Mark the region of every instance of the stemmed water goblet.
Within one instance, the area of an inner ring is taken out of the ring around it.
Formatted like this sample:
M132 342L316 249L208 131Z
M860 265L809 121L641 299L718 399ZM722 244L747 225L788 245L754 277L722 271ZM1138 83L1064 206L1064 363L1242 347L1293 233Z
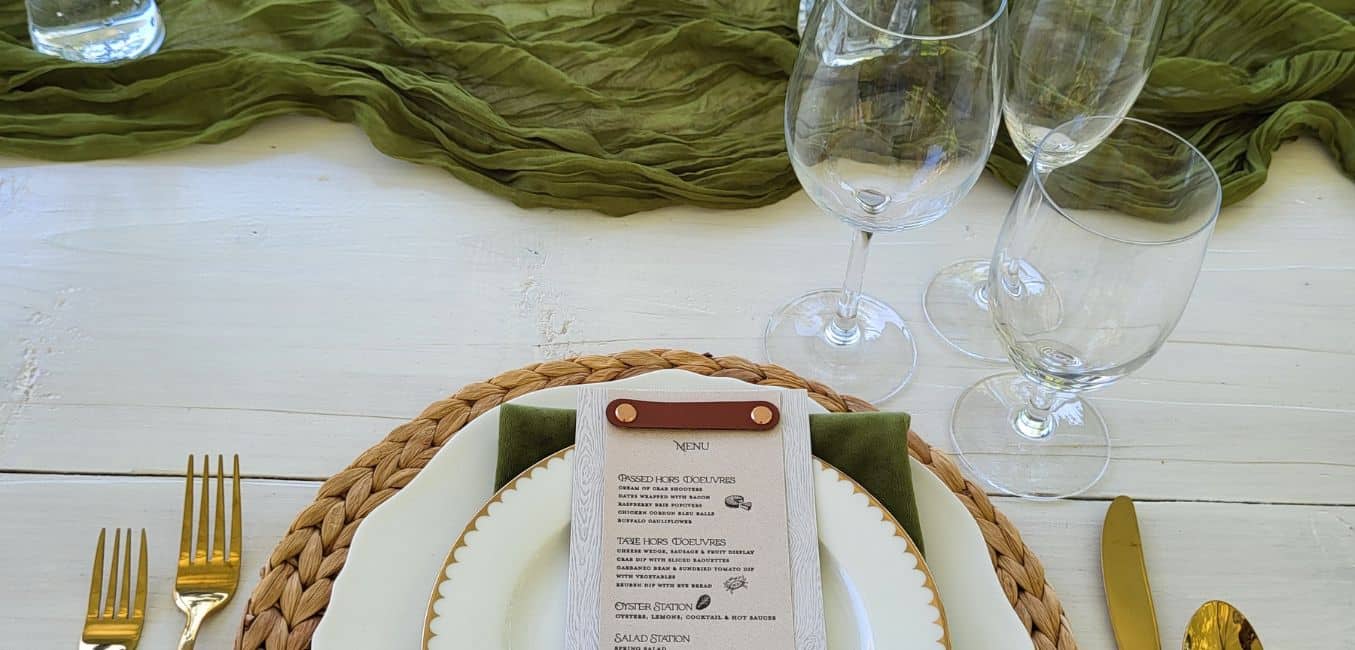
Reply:
M1094 115L1121 118L1127 114L1148 78L1164 22L1165 0L1011 0L1006 24L1009 38L1003 111L1005 124L1017 151L1030 162L1035 147L1053 128L1075 119ZM931 327L951 346L972 357L993 362L1006 361L1006 351L993 330L989 308L988 259L969 259L950 264L937 273L923 295L924 312ZM1095 146L1115 124L1106 122L1104 129L1077 133L1078 141L1058 139L1047 144L1042 164L1057 165L1075 159Z
M1004 493L1040 499L1071 496L1089 489L1104 473L1109 463L1109 436L1105 421L1080 395L1112 384L1149 361L1164 343L1184 311L1195 284L1223 196L1219 180L1208 159L1186 141L1163 128L1131 118L1096 116L1076 120L1052 130L1034 150L1028 173L1011 206L989 265L990 303L996 332L1017 372L987 377L961 394L951 415L951 437L958 457L971 472ZM1076 160L1067 161L1063 142L1084 142L1093 137L1099 143Z
M811 12L787 92L785 128L790 160L811 201L855 230L846 278L842 290L820 290L801 297L782 308L767 325L764 350L771 362L787 366L845 393L878 402L896 393L912 377L917 352L908 326L891 306L861 291L868 247L874 233L916 229L940 218L969 191L983 170L1000 122L1002 23L1006 0L819 0Z

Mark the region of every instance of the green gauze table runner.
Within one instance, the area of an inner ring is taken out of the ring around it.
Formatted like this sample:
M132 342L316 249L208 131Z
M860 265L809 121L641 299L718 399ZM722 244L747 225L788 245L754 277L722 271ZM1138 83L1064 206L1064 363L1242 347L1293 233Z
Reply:
M909 414L898 412L810 414L811 447L816 456L850 476L881 503L908 533L920 551L926 552L913 487L907 445L907 433L910 422ZM495 486L496 490L544 458L575 443L575 410L524 406L509 403L501 406L499 420L499 451Z
M796 0L160 0L168 35L160 54L111 67L75 64L40 55L29 49L23 0L0 0L0 152L62 161L126 156L235 137L263 118L288 113L318 115L359 124L379 150L398 158L441 167L462 180L523 205L588 208L616 216L675 203L736 209L769 204L798 189L782 141L782 107L787 76L796 55ZM1173 0L1157 65L1136 109L1138 115L1173 128L1196 142L1220 170L1229 202L1244 197L1263 183L1271 153L1282 141L1306 133L1322 138L1348 173L1355 175L1355 0ZM1020 177L1023 164L1009 143L1002 142L989 166L1009 183Z

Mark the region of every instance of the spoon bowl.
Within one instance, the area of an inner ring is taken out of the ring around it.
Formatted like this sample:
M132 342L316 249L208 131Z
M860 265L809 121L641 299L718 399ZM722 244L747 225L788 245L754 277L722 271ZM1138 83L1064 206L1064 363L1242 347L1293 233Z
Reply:
M1200 606L1190 620L1182 644L1182 650L1263 650L1262 644L1244 614L1228 603L1216 600L1207 602Z

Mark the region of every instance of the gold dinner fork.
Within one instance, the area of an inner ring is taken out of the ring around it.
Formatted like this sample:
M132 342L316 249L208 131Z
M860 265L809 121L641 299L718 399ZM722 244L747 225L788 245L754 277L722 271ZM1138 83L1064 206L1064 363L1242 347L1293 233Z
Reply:
M194 461L192 456L188 458L180 550L174 596L177 606L185 613L187 620L178 645L179 650L193 650L201 623L206 617L229 601L237 589L240 570L242 538L241 503L239 475L239 458L236 454L234 461L230 545L226 546L223 459L218 455L214 522L210 549L208 544L209 498L210 476L208 458L204 455L200 503L195 546L193 541Z
M106 529L100 531L95 552L86 620L81 634L80 650L135 650L142 632L147 594L147 547L145 530L141 529L137 579L134 596L130 582L131 578L132 532L130 528L126 532L125 553L121 547L122 529L115 529L111 561L108 567L108 585L105 599L101 605ZM119 562L123 565L119 588Z

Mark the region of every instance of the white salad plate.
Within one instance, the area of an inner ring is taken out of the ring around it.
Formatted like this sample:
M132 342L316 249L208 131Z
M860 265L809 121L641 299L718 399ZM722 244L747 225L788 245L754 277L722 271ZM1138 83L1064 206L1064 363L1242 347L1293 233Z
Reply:
M455 542L430 600L424 650L563 650L566 645L566 612L574 451L570 448L547 458L504 487L480 511ZM949 646L940 601L926 566L908 535L863 488L837 470L817 460L814 466L815 501L820 535L820 561L828 648L835 650L907 649L912 650L946 650ZM715 604L705 595L709 614L738 599L732 590L728 595L715 588Z
M430 593L444 566L447 554L465 527L495 493L494 480L498 449L498 409L491 409L465 425L406 487L370 513L356 532L343 569L338 573L327 610L312 638L315 650L369 650L373 648L420 648L422 643ZM923 465L912 459L913 484L926 548L926 560L943 603L952 650L1028 650L1034 645L1001 589L979 527L962 503ZM679 370L666 370L614 382L627 388L687 390L764 390L736 379L707 377ZM513 402L539 407L574 408L579 388L567 386L531 392ZM811 402L812 413L824 410Z

